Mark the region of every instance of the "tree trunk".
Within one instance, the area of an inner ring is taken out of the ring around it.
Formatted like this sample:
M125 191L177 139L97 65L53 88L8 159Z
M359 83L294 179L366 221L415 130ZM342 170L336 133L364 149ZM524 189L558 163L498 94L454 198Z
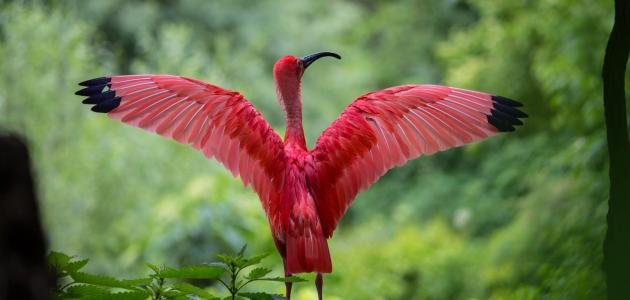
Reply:
M615 0L615 20L606 50L602 74L604 82L604 102L608 147L610 164L609 169L610 184L609 207L607 218L608 227L604 243L604 267L608 289L608 299L630 299L630 144L628 136L628 126L626 112L625 87L625 76L630 46L630 0Z
M49 271L46 260L46 243L40 219L38 206L31 174L30 160L27 148L20 138L0 132L0 300L20 299L31 300L42 300L49 299L48 294L54 287L54 276Z

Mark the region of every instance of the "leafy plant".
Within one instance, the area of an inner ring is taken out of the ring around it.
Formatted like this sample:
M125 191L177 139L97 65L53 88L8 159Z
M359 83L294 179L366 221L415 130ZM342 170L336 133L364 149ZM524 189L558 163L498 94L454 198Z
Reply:
M204 299L209 300L232 299L269 300L284 299L284 297L261 292L241 292L244 287L255 281L301 282L306 280L294 276L286 278L282 277L269 277L271 269L256 266L268 255L259 255L248 258L244 257L245 245L236 255L218 254L219 262L174 268L164 266L160 267L149 263L146 265L154 272L147 277L131 279L119 279L107 276L92 274L80 271L90 260L73 257L59 252L51 252L48 256L49 265L56 270L58 285L54 293L56 299L70 299L93 300L107 299L122 300L163 300ZM184 281L192 279L215 280L222 284L228 291L230 295L224 298L217 297L204 288ZM248 268L252 268L247 275L239 277L242 271Z

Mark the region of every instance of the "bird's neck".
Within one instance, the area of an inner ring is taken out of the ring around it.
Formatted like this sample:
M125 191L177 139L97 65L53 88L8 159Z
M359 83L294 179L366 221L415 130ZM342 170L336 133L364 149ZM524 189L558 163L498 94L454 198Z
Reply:
M302 109L301 105L300 80L276 80L276 86L279 100L285 112L285 121L286 125L285 140L285 144L299 147L306 150L306 143L302 123Z

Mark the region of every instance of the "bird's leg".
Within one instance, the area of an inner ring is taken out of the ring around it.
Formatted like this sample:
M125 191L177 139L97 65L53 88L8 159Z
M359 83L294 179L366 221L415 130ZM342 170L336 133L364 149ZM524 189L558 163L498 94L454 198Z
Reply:
M323 277L321 273L318 273L316 277L315 283L316 285L318 295L318 299L321 300L323 299L322 291L323 287Z
M292 282L285 282L286 292L286 300L290 300L291 296ZM287 270L287 265L286 260L287 259L283 258L283 261L285 273L285 279L291 276L291 272L290 274Z

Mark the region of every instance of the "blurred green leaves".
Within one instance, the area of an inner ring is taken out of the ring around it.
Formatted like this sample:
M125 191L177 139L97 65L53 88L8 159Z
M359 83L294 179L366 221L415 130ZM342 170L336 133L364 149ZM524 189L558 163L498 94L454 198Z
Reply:
M341 53L343 61L325 61L308 71L303 80L304 123L309 146L351 100L368 91L405 83L439 83L501 94L522 101L530 117L518 132L417 160L390 172L355 201L330 243L335 272L326 277L326 298L355 299L602 299L605 289L601 267L601 244L605 230L606 162L599 75L607 33L613 19L611 2L557 0L517 1L460 0L342 1L315 3L308 1L128 1L5 1L0 4L0 126L25 134L32 149L45 221L53 248L92 258L92 263L60 255L50 258L70 274L112 273L113 278L144 275L144 261L161 261L168 265L199 266L210 253L236 252L245 241L257 251L270 253L271 269L253 268L244 276L260 279L283 270L256 194L245 188L216 162L206 160L192 149L90 113L73 94L79 81L108 74L171 73L200 79L243 93L282 136L284 120L276 99L270 70L276 59L285 54L302 55L327 49ZM78 283L67 291L102 298L104 288ZM313 299L312 288L296 287L295 298ZM259 288L268 294L282 293L282 288L272 284Z
M208 265L210 266L192 266L175 269L171 268L166 268L159 272L160 276L164 278L174 278L197 279L215 279L224 273L224 269L220 267L214 266Z
M88 259L77 259L59 252L51 252L48 256L49 265L56 271L58 288L54 291L55 299L81 299L85 300L104 299L140 299L163 300L198 299L217 300L222 298L215 297L209 290L182 280L210 280L220 282L226 289L230 296L223 299L284 299L283 297L263 292L242 292L244 287L255 281L301 282L306 280L295 276L287 277L263 277L272 271L262 267L252 268L248 276L238 276L245 269L259 264L266 255L261 255L248 258L244 256L245 247L236 255L218 254L220 262L176 268L163 266L159 267L149 263L146 264L154 273L146 277L131 279L119 279L111 277L82 272L78 271L87 264Z

